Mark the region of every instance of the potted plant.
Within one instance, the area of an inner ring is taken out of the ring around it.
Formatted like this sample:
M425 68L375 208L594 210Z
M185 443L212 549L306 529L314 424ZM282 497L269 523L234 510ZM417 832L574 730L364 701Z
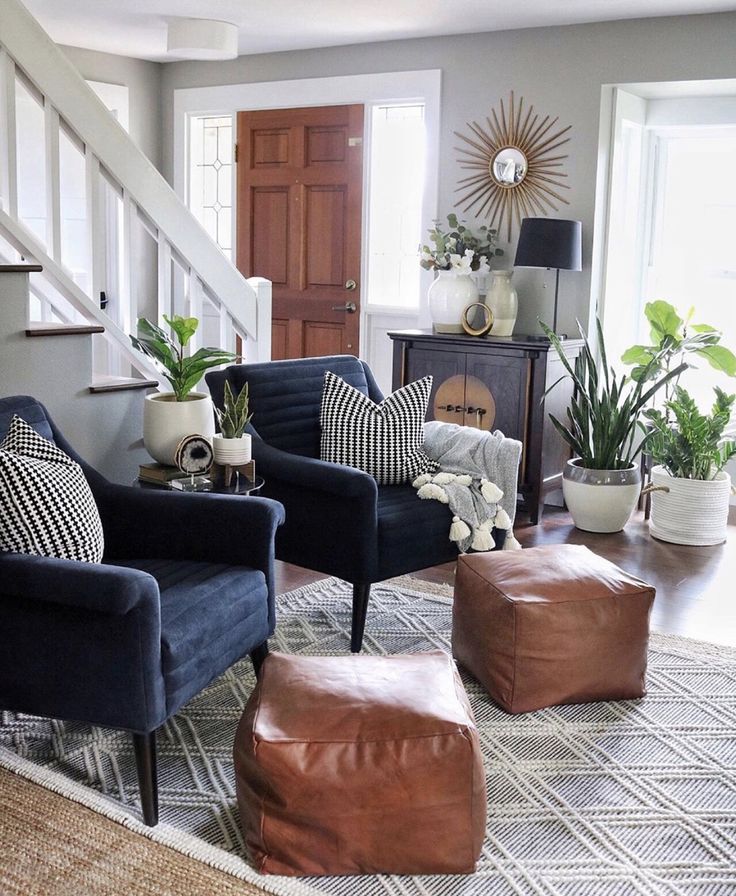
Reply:
M702 413L693 399L684 388L676 385L673 396L665 404L665 411L649 408L644 415L652 430L646 449L655 465L652 470L652 482L644 490L652 493L652 507L649 532L658 539L677 544L710 545L722 543L726 538L731 480L723 468L736 453L736 441L724 439L724 432L730 421L736 394L729 395L715 386L715 401L709 414Z
M155 460L162 464L173 465L177 446L183 437L197 433L211 439L214 435L214 410L209 394L192 391L208 369L236 360L236 355L218 348L201 348L188 357L185 353L186 346L198 328L199 320L175 315L171 317L163 316L176 338L176 342L163 330L145 318L138 320L137 336L130 336L133 346L151 358L171 384L173 391L154 393L146 396L144 407L144 443L147 450Z
M235 398L229 382L225 380L223 400L223 409L215 409L221 432L214 436L213 445L215 462L222 465L235 466L247 463L251 460L251 436L243 431L253 415L249 413L249 395L247 381Z
M572 378L575 389L567 411L567 424L550 414L550 420L576 456L567 463L563 473L563 495L577 528L593 532L616 532L624 527L638 499L641 489L640 469L634 458L646 439L637 439L639 418L653 395L687 367L684 363L664 373L649 386L649 365L662 365L661 352L655 352L645 369L644 374L637 381L616 372L608 363L601 323L596 317L596 331L601 360L600 371L591 344L578 321L578 326L583 342L582 350L571 367L560 340L546 324L540 324L555 348L568 376Z
M455 213L447 215L449 231L441 229L439 220L434 222L434 226L429 232L429 240L434 245L420 245L420 265L426 270L437 271L437 277L428 291L430 313L435 332L462 333L462 314L466 307L478 301L478 290L470 272L482 275L490 272L489 261L490 257L503 255L503 251L496 246L497 231L482 225L476 235L464 224L459 222Z

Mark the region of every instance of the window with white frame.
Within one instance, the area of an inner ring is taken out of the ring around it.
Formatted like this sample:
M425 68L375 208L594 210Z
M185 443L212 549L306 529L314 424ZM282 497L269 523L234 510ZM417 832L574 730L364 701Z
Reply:
M190 117L189 144L189 169L188 200L189 208L213 240L228 258L232 260L233 212L232 190L233 186L233 115L203 115Z
M372 107L371 118L369 160L367 294L364 299L369 306L417 310L420 299L420 269L417 249L421 238L421 219L426 157L426 139L423 103L376 105Z

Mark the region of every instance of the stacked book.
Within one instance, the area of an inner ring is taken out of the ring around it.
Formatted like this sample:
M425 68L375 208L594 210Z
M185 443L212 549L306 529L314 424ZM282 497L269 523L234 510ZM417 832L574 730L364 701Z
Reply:
M138 477L141 482L157 485L163 487L171 487L171 482L176 479L186 478L188 474L183 472L174 466L163 465L155 462L149 462L140 464Z

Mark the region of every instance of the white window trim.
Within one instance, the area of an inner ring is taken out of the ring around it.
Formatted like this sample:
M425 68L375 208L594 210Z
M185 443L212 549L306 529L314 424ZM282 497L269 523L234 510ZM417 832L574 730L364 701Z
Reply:
M422 102L425 107L425 124L427 135L426 175L422 206L422 233L437 218L439 177L441 69L402 72L390 72L320 78L222 85L207 87L176 89L174 93L174 135L173 170L175 192L185 201L188 165L188 136L190 116L209 114L233 114L240 110L250 110L364 103L369 113L371 106L384 104ZM384 312L374 306L369 311L364 301L361 314L361 356L371 360L371 347L367 342L371 327L367 318ZM426 293L432 277L422 277L421 304L414 315L406 309L401 311L403 317L416 318L416 326L427 322ZM368 197L368 152L370 145L370 114L365 114L363 195ZM367 295L367 252L362 251L361 295ZM363 202L362 246L367 238L367 203ZM400 309L391 309L391 315Z

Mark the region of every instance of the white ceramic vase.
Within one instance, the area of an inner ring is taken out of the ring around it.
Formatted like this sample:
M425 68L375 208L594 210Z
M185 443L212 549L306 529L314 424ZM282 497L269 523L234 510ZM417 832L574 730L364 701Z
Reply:
M675 544L704 546L720 544L726 540L731 484L730 476L722 470L714 480L695 480L673 477L661 466L655 466L652 471L650 534L657 539Z
M462 322L462 315L467 306L478 301L478 290L471 276L467 274L458 274L454 271L438 271L436 278L430 287L428 293L430 314L432 319L434 331L440 333L463 333Z
M173 392L147 394L144 403L143 438L147 452L159 463L167 465L175 465L174 457L176 449L181 439L188 435L199 434L212 441L214 434L214 411L210 396L203 393L191 392L184 401L176 401Z
M252 436L246 433L241 438L226 438L221 434L215 434L213 441L214 460L217 464L233 466L243 465L251 461L252 454Z
M512 336L518 312L518 298L516 290L510 282L514 271L506 270L493 271L493 284L486 297L486 303L493 313L493 325L491 331L491 336Z
M601 533L617 532L624 528L637 502L641 489L641 478L639 466L633 463L627 470L597 470L581 467L578 458L567 462L563 474L563 495L576 527L585 531Z

